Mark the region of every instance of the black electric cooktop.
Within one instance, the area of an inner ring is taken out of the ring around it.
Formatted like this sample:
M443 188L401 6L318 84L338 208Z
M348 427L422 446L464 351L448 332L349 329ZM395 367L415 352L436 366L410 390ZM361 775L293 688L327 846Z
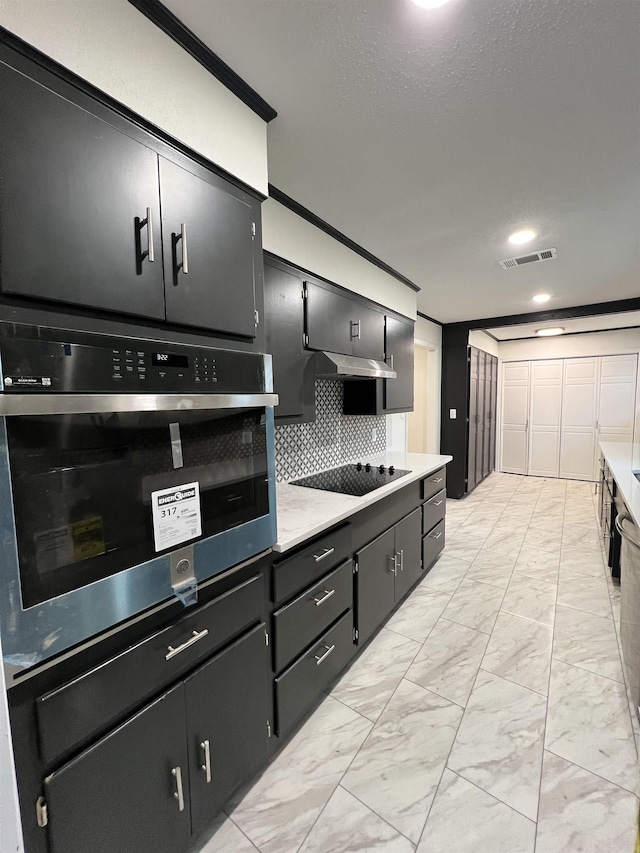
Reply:
M358 496L364 495L390 483L411 472L409 470L397 469L392 466L386 467L382 465L378 466L369 464L353 463L322 472L291 482L291 484L316 489Z

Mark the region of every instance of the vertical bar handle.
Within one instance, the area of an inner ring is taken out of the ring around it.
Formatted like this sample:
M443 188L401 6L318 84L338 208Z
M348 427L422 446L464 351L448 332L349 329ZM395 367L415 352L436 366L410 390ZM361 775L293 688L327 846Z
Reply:
M176 782L176 790L173 796L178 801L179 811L184 811L184 797L182 779L181 769L179 766L172 769L172 774Z
M188 262L188 257L187 236L186 223L181 223L182 256L182 271L185 275L189 273Z
M388 558L391 564L393 564L389 567L389 571L393 573L395 577L396 575L397 577L397 555L394 554L393 556L389 556Z
M147 206L146 211L147 240L148 238L147 257L149 262L154 262L155 258L154 253L153 224L152 217L152 209Z
M204 755L204 764L200 767L205 773L207 783L211 783L212 778L211 771L210 741L208 739L201 742L200 746L203 751Z

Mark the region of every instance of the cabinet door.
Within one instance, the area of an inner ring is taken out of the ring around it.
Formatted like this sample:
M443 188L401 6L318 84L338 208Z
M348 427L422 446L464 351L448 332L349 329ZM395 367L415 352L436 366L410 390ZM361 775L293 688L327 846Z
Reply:
M467 492L473 491L477 483L477 450L478 412L478 363L479 351L471 347L469 357L469 405L468 428L468 451L467 474Z
M272 356L274 391L279 397L279 403L275 410L275 417L303 417L305 410L305 385L304 380L305 368L309 355L304 349L303 344L304 332L303 283L300 278L277 267L265 262L265 305L266 349Z
M530 435L528 473L532 475L540 476L559 477L559 471L562 394L562 380L563 362L559 360L532 361L531 369Z
M47 778L44 783L44 793L48 806L50 844L53 853L172 853L188 848L190 836L189 781L184 719L184 686L180 684L120 727Z
M395 598L394 558L395 552L395 531L393 527L357 553L358 568L357 579L357 621L360 645L370 636L385 619L394 606Z
M498 358L493 356L492 363L491 405L491 434L490 445L489 472L494 471L496 466L496 448L497 426L497 401L498 379Z
M397 371L397 378L392 380L384 380L384 400L385 410L413 410L414 404L414 330L413 323L404 322L392 317L386 317L385 336L385 353L388 363Z
M501 470L506 473L527 474L529 411L529 386L530 362L515 362L503 364L502 425L502 449Z
M271 669L265 639L265 625L261 624L197 671L185 681L193 834L201 832L237 786L253 772L266 754L268 735L267 725L271 718L270 687Z
M383 313L360 303L352 302L351 306L352 354L355 356L383 361L385 357L385 317Z
M2 292L164 320L164 302L160 248L160 216L158 182L158 159L156 153L66 99L4 65L0 75L0 253L2 260L0 279ZM155 262L145 255L151 237ZM149 208L152 224L145 223Z
M477 397L477 424L476 447L476 464L475 477L476 483L481 482L485 475L484 460L485 409L486 383L486 366L485 353L482 351L478 351L478 374Z
M305 288L306 296L305 300L307 343L309 349L320 351L325 351L351 355L353 336L355 332L353 327L352 302L347 297L310 282L305 282Z
M395 601L399 601L415 584L422 575L421 552L422 520L422 511L419 507L395 526L395 548L397 559L397 573L395 579Z
M257 214L249 197L241 198L234 194L223 179L210 175L205 179L161 157L160 162L160 186L162 206L164 274L167 321L250 338L255 337L255 313L253 229Z

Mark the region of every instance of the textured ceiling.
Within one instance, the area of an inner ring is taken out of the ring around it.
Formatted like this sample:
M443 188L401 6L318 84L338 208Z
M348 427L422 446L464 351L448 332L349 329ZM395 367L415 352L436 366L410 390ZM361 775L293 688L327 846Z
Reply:
M270 182L421 286L419 310L444 322L538 310L530 296L543 290L553 296L548 309L640 296L640 2L636 0L455 0L437 10L422 10L407 0L163 0L170 9L280 113L269 126ZM503 272L497 261L517 254L505 239L518 226L532 226L540 237L524 249L558 247L558 260Z
M578 333L611 330L626 328L632 328L637 330L639 346L640 344L640 311L628 311L628 312L580 318L566 319L554 322L548 321L517 325L505 327L486 329L490 334L498 340L512 340L532 337L536 335L536 330L544 327L557 326L563 327L566 333Z

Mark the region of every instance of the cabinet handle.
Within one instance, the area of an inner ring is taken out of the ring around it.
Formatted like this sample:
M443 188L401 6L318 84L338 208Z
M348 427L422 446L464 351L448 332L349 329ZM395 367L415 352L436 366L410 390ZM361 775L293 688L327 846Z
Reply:
M355 339L360 340L360 320L356 321L350 321L351 332L350 336L352 340ZM354 327L357 327L357 333L354 333Z
M428 536L435 539L439 539L442 535L442 531L440 531L436 534L432 533Z
M388 358L387 361L389 366L393 371L394 367L394 356L392 353Z
M316 665L320 665L335 649L335 644L330 646L323 646L323 648L327 650L323 654L319 656L315 655Z
M335 548L327 548L320 554L313 554L316 563L319 562L327 557L335 551Z
M403 572L404 566L404 554L403 549L400 549L400 550L396 556L396 563L397 565L399 561L399 570Z
M434 502L433 500L429 501L428 502L429 505L438 506L440 506L443 502L442 498L440 501Z
M444 478L440 477L441 478L434 478L430 481L436 483L442 483Z
M324 595L319 598L314 598L313 600L316 606L320 606L335 594L335 589L327 590L323 590Z
M204 763L200 768L205 772L206 778L206 782L210 783L212 778L211 773L211 767L210 744L208 739L200 743L200 746L203 751L204 755Z
M176 790L173 795L178 802L179 810L180 812L184 811L184 799L182 779L181 768L179 767L175 767L171 771L176 783Z
M145 222L147 229L148 246L146 256L149 262L154 262L155 258L154 253L153 226L152 219L152 209L147 206L146 212L147 214Z
M392 566L387 569L395 575L393 576L397 576L397 555L392 555L394 556L389 556L389 560L392 564Z
M202 639L208 635L208 629L199 632L194 630L190 639L179 646L174 648L173 646L169 645L165 659L168 661Z
M189 273L188 260L187 231L185 223L181 223L181 227L180 234L174 234L173 237L174 244L177 248L177 244L180 240L182 243L182 262L176 265L176 275L181 270L185 275Z

